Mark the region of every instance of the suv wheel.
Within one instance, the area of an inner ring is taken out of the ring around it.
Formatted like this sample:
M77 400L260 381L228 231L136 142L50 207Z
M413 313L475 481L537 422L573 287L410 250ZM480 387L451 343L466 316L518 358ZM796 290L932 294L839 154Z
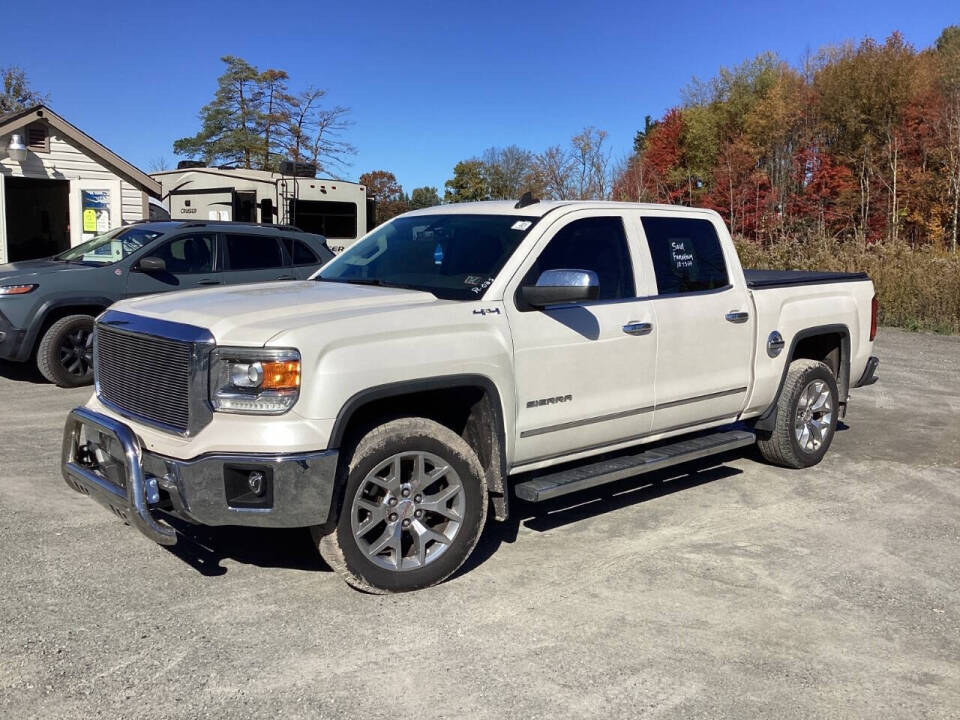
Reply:
M317 538L322 558L352 586L371 593L401 592L424 588L441 582L456 571L474 549L486 520L487 492L484 472L473 449L461 437L441 424L422 418L404 418L379 425L363 437L356 445L345 466L346 479L343 503L337 525L333 533Z
M57 321L47 329L38 346L37 355L37 366L42 375L49 381L61 387L76 387L90 384L93 380L93 340L94 320L93 316L76 314L67 316Z
M765 459L774 464L792 468L805 468L819 463L831 444L838 420L838 390L835 377L829 366L821 362L807 359L798 359L790 364L784 384L777 402L777 416L775 430L758 436L758 446Z

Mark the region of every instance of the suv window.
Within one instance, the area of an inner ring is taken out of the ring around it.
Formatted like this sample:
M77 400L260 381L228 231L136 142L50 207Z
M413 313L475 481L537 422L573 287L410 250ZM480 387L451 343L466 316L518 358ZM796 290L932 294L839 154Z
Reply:
M598 300L604 300L634 297L636 293L632 266L622 219L618 217L594 217L574 221L559 230L546 247L525 277L523 285L533 285L545 270L564 269L592 270L597 274L599 282Z
M301 240L283 236L282 240L289 256L293 259L294 266L315 265L319 265L321 261L309 246Z
M713 223L705 219L665 217L642 217L642 223L651 253L659 295L705 291L725 287L729 283L720 241Z
M156 250L146 252L149 256L161 258L165 261L167 271L173 274L190 274L207 273L212 272L214 252L214 234L192 234L178 236L169 242L161 244Z
M226 240L229 270L237 271L267 269L285 266L284 259L280 244L275 237L264 235L250 235L228 234Z

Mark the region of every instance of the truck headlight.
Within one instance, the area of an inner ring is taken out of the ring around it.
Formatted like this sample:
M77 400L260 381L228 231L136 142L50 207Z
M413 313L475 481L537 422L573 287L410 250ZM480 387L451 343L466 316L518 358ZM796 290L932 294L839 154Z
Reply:
M301 368L299 351L292 349L257 348L234 348L222 347L214 350L211 359L210 401L215 411L245 414L282 414L289 410L298 399L300 386Z

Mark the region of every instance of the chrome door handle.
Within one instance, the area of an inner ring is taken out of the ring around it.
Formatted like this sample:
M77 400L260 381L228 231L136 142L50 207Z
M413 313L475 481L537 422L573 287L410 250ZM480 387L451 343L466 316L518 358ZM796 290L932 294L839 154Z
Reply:
M632 321L623 326L623 330L626 334L635 335L646 335L651 333L653 328L652 324L648 322L638 322Z
M749 313L744 311L732 310L725 315L725 319L730 322L739 324L746 322L749 318Z

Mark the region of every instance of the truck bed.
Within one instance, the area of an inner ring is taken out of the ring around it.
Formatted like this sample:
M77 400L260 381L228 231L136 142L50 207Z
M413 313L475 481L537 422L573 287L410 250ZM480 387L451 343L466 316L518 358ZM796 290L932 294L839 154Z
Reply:
M751 270L745 269L744 274L747 286L751 289L762 289L841 282L864 281L869 280L868 274L861 272L854 273L838 272L775 270Z

